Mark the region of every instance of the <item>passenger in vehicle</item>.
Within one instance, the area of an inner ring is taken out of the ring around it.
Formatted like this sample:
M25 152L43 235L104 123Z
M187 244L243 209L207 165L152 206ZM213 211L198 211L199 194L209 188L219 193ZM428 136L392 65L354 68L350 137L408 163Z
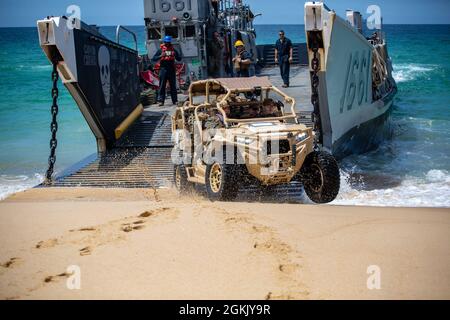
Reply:
M277 117L281 116L281 112L279 109L278 105L274 100L270 99L265 99L263 102L262 109L261 114L262 112L262 117Z

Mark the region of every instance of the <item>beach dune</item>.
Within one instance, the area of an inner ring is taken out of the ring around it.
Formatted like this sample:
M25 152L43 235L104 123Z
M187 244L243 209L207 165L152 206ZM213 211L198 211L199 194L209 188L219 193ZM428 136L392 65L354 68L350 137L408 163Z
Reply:
M371 299L450 299L450 209L385 208L237 202L233 203L213 203L196 194L180 198L173 190L112 189L35 189L17 194L0 203L0 299Z

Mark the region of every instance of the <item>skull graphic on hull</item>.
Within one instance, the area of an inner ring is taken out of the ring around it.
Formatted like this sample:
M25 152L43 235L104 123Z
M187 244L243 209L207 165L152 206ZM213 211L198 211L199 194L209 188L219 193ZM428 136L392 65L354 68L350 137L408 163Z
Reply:
M105 101L108 106L110 102L110 96L111 86L110 81L111 77L110 68L110 54L109 49L105 46L101 46L98 53L98 62L100 74L101 83Z

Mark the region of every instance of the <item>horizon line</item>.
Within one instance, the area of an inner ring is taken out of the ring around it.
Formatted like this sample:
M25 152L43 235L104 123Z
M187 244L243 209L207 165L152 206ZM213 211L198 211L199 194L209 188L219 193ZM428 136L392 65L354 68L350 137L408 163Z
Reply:
M441 25L443 26L450 25L450 23L397 23L383 23L384 26L389 25ZM281 26L300 25L304 25L304 23L298 24L300 23L277 23L267 24L263 23L265 24L253 24L256 26ZM0 28L5 28L3 29L12 28L34 28L37 26L33 26L29 25L31 26L0 26ZM117 27L117 25L101 25L91 24L85 23L90 26L105 27ZM123 24L121 25L132 27L142 27L146 28L144 24L140 25L127 24Z

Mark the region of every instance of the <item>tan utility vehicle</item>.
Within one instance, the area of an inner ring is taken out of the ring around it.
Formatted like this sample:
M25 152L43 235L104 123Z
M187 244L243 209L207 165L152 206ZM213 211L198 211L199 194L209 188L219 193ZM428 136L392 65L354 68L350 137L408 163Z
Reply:
M338 164L329 153L314 151L314 134L312 129L298 123L295 111L295 100L272 85L267 77L213 79L195 82L190 86L188 99L183 106L178 107L172 119L173 136L175 144L173 158L175 164L174 177L176 187L181 193L191 189L194 184L205 184L208 197L214 201L234 200L243 184L258 181L263 191L269 191L276 185L289 183L294 179L301 181L309 198L316 203L325 203L333 201L339 192L340 178Z

